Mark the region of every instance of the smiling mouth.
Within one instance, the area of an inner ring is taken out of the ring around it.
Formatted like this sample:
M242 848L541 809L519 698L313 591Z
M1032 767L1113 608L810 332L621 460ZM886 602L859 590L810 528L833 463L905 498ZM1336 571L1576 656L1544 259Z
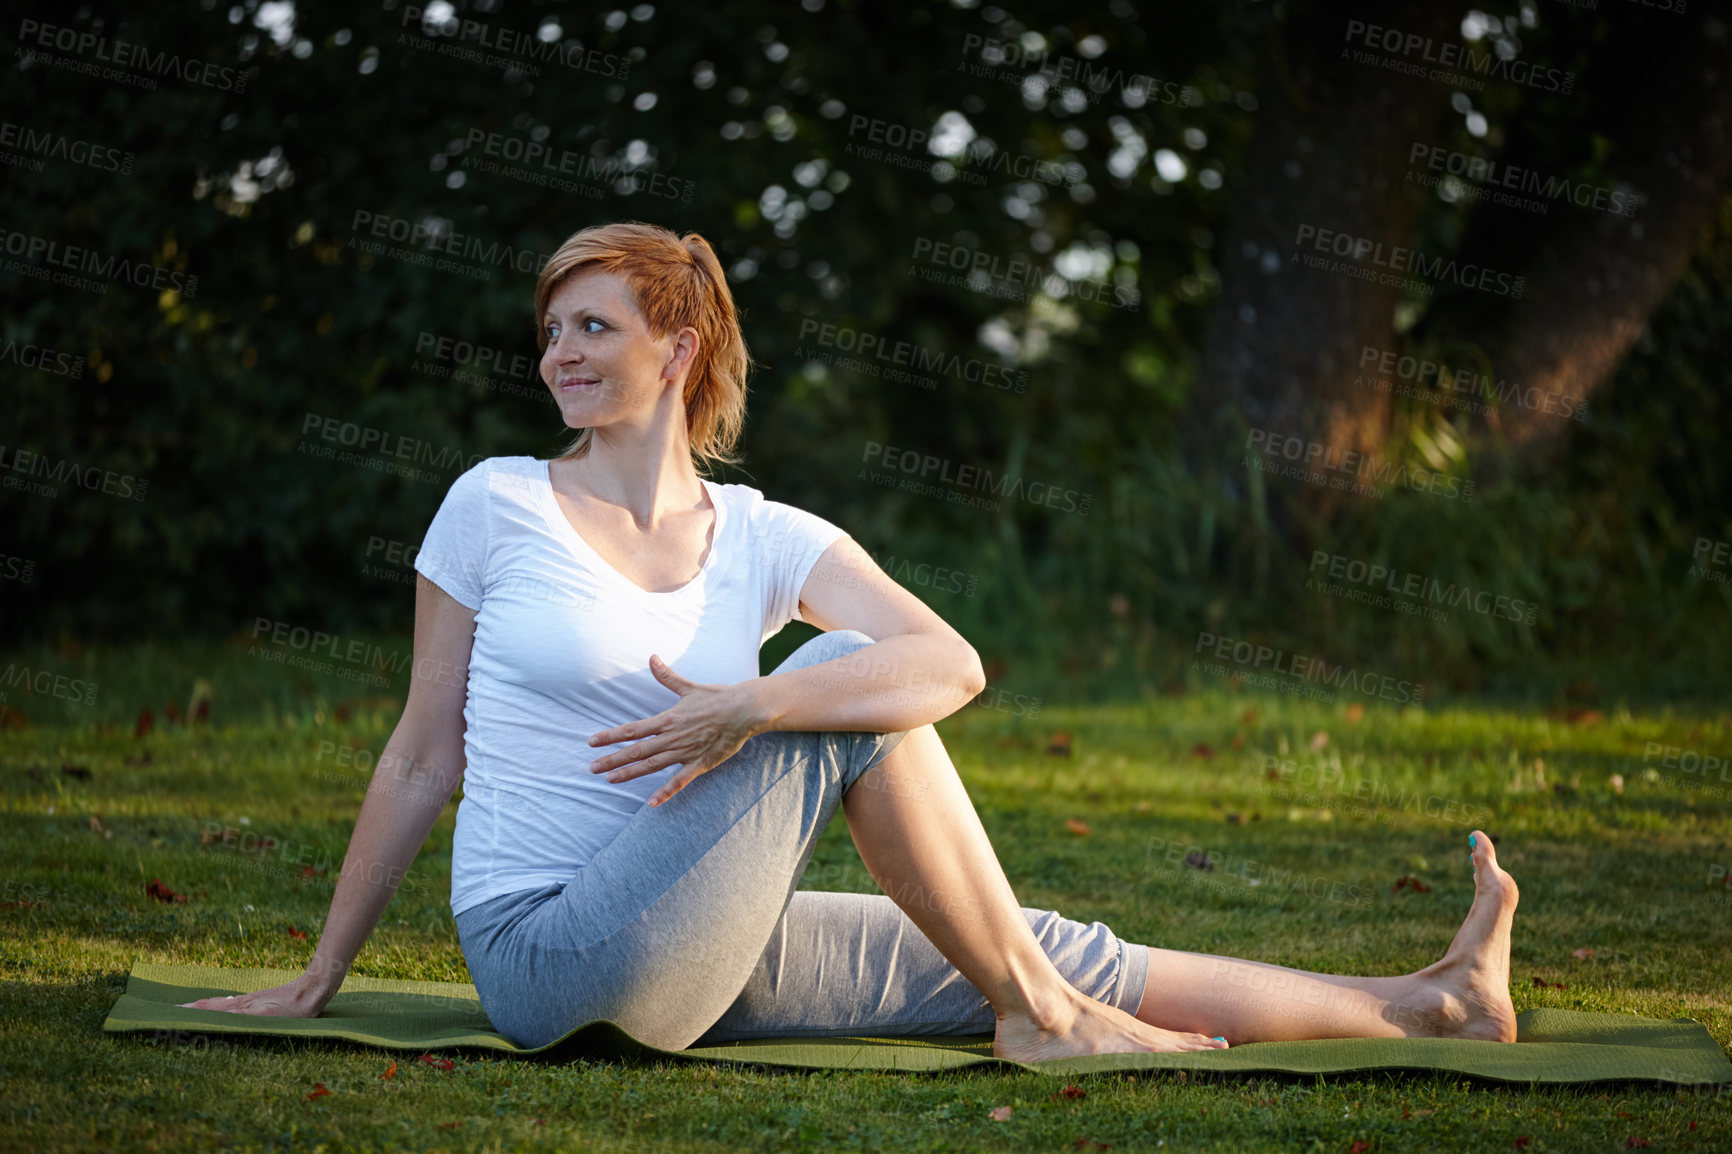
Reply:
M563 391L567 391L590 387L600 382L594 380L572 380L560 382L559 388Z

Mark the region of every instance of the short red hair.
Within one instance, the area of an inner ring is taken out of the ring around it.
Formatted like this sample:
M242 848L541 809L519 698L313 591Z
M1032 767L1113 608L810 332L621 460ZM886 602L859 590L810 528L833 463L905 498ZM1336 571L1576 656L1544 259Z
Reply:
M746 378L751 366L735 304L720 263L710 244L695 231L680 235L664 227L640 222L623 222L583 228L563 242L540 272L534 297L538 346L544 353L549 342L544 321L551 296L562 281L577 270L594 267L623 277L652 333L659 339L689 326L699 334L698 348L685 387L688 435L695 466L702 472L707 462L733 463L741 459L731 453L743 427L746 404ZM583 457L590 447L591 429L583 429L560 459Z

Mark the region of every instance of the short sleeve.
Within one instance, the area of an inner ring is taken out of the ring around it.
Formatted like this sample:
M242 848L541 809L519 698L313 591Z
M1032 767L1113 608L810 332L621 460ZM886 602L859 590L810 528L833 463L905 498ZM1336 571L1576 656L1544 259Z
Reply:
M470 468L453 482L428 528L413 567L470 610L480 610L491 530L489 513L492 465L491 457Z
M769 578L766 603L766 626L773 632L792 620L803 620L798 611L801 590L818 559L835 541L847 535L846 531L820 516L787 504L764 500L756 511L754 522L755 546Z

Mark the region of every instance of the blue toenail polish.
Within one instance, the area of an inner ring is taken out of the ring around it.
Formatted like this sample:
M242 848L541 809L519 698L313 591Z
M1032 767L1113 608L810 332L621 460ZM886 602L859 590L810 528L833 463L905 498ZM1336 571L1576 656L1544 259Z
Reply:
M1224 1037L1218 1036L1212 1039L1214 1040L1224 1042L1227 1040Z
M1474 835L1470 834L1470 847L1476 846L1476 840Z

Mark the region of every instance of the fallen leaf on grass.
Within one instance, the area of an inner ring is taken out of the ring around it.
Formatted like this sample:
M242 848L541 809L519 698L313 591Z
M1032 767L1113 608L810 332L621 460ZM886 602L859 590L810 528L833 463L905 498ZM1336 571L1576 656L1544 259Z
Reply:
M305 1096L305 1099L309 1101L320 1097L331 1096L331 1091L321 1082L316 1082L313 1092Z
M1091 832L1090 828L1085 821L1075 818L1067 818L1064 823L1066 827L1070 832L1079 836L1088 836Z
M1007 1105L994 1108L989 1112L989 1116L993 1121L1002 1122L1009 1120L1012 1114L1012 1107Z
M1348 704L1344 712L1344 719L1350 723L1358 723L1363 719L1365 712L1364 704L1357 702Z
M1516 1149L1523 1149L1530 1144L1532 1140L1531 1136L1522 1135L1515 1138L1512 1143Z
M394 1059L392 1059L386 1071L379 1076L381 1080L388 1080L394 1078L397 1072L397 1065Z
M1194 757L1206 759L1214 757L1214 752L1210 746L1205 743L1199 743L1193 747L1192 753Z
M1235 735L1229 744L1231 749L1238 750L1244 748L1245 744L1245 740L1242 734L1240 735Z
M1096 1141L1082 1138L1078 1138L1072 1144L1072 1148L1078 1150L1107 1150L1112 1148L1111 1144Z
M1081 1087L1074 1084L1069 1084L1061 1090L1056 1092L1055 1096L1067 1099L1078 1100L1086 1098L1087 1092Z
M1060 731L1053 734L1046 748L1046 752L1050 755L1059 756L1070 756L1072 751L1071 746L1071 736L1068 731Z
M1371 1149L1372 1143L1367 1140L1355 1140L1349 1148L1349 1154L1363 1154Z
M92 814L89 819L89 828L92 833L102 834L108 832L100 819L99 815Z
M287 931L290 936L296 940L307 940L309 934L305 931L299 930L291 924L287 926Z
M1241 719L1241 723L1248 726L1253 724L1257 721L1258 713L1256 709L1249 709L1242 714Z
M421 1055L420 1061L437 1069L449 1071L454 1069L455 1064L453 1060L438 1058L429 1052Z
M146 888L146 893L162 902L185 902L189 900L187 896L178 894L161 883L159 879L153 878Z
M1398 879L1392 886L1392 893L1399 893L1404 889L1410 889L1417 893L1432 892L1432 887L1424 882L1415 875L1409 874Z
M1230 824L1243 824L1244 820L1243 815L1236 813L1228 813L1225 820Z
M1560 982L1556 983L1548 982L1537 976L1532 979L1534 986L1542 988L1553 988L1562 990L1567 988L1565 984Z
M1596 949L1592 947L1582 947L1572 951L1572 956L1578 959L1585 959L1593 957L1596 953Z
M151 732L154 720L150 709L144 709L139 714L135 724L135 738L143 738Z
M437 1126L441 1129L453 1130L460 1127L463 1123L460 1121L453 1121L455 1122L442 1123Z

